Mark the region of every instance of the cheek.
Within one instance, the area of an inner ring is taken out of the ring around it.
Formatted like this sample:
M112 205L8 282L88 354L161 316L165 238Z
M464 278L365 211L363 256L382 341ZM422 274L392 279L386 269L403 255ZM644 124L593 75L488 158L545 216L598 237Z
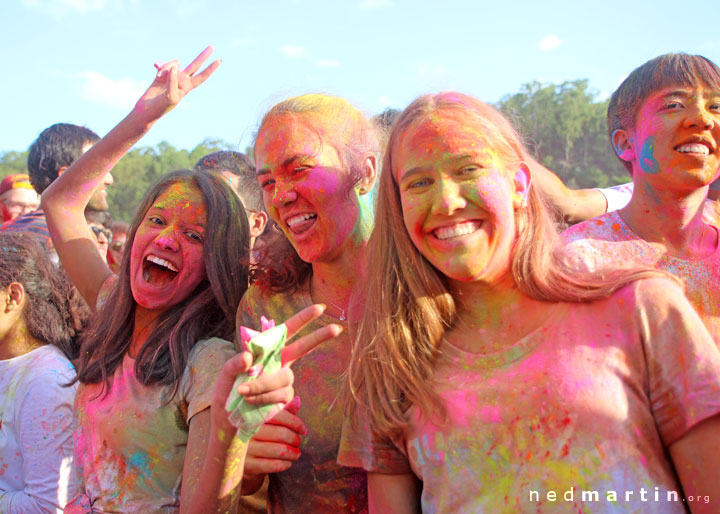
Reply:
M655 157L656 139L654 136L649 136L643 143L640 150L639 161L640 166L643 172L647 174L656 174L659 172L660 166Z

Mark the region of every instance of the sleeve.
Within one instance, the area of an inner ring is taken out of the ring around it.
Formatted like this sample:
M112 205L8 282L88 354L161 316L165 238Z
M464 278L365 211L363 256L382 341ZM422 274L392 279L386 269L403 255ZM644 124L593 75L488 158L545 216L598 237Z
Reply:
M642 280L637 287L638 315L642 328L649 394L651 408L664 444L669 446L686 434L693 426L708 418L720 413L720 351L694 309L686 299L679 287L665 279Z
M633 189L633 182L607 188L596 188L596 190L603 194L606 200L607 204L606 212L612 212L621 209L627 205L632 197Z
M36 513L61 512L64 505L75 493L75 483L71 478L73 451L73 443L72 439L74 427L73 403L76 386L66 387L62 386L71 379L59 373L49 373L34 377L28 386L18 412L19 445L22 450L24 490L5 492L0 498L0 512L24 514Z
M205 341L198 342L193 349L189 358L183 379L183 389L188 408L187 413L187 424L194 415L211 406L216 382L226 361L233 357L236 353L233 344L220 338L213 338Z
M358 410L358 415L353 418L346 418L343 424L337 462L341 466L361 468L369 472L374 472L390 474L404 474L413 472L408 459L406 455L394 441L379 436L372 431L366 418Z

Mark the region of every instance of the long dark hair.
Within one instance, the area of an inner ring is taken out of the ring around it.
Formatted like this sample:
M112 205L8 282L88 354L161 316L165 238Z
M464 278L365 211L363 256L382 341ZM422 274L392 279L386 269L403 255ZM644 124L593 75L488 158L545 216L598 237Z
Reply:
M135 362L135 374L139 382L146 385L156 384L172 386L172 396L176 393L192 347L200 340L215 337L231 338L235 327L235 316L239 301L247 288L249 253L249 227L242 202L224 181L213 173L204 171L180 170L165 175L147 193L131 225L121 263L118 284L100 309L83 337L77 379L82 383L104 383L106 392L110 386L109 380L129 349L133 333L136 304L130 286L130 252L138 227L157 197L173 184L188 183L198 188L203 196L207 213L207 222L203 249L206 277L186 299L161 314L156 325L140 349Z
M42 343L57 346L71 361L77 356L78 350L77 339L88 311L75 288L62 270L54 267L39 240L31 234L8 232L0 232L0 287L6 288L12 281L22 284L28 299L23 315L29 334Z

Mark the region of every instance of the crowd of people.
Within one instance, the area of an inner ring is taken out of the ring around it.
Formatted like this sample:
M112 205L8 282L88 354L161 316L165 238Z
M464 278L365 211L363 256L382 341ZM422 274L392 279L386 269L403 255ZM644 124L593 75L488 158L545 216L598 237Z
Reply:
M343 98L313 93L280 101L261 118L251 156L225 151L206 155L190 170L169 170L146 194L130 225L110 219L106 189L115 186L111 168L164 116L215 73L219 60L203 67L213 50L209 47L184 69L177 61L157 65L156 77L131 112L102 138L85 127L62 123L46 128L29 148L28 175L8 175L0 186L3 215L0 250L0 513L320 512L377 513L623 512L712 513L720 512L720 193L720 68L704 56L664 54L634 69L611 97L607 114L609 141L633 182L607 189L571 190L533 158L508 120L490 104L457 92L423 95L402 111L388 111L369 119ZM270 320L285 324L292 342L283 348L280 371L260 373L240 335L241 327L262 331ZM245 444L224 405L233 387L248 405L274 405ZM235 386L236 376L248 372L256 378Z

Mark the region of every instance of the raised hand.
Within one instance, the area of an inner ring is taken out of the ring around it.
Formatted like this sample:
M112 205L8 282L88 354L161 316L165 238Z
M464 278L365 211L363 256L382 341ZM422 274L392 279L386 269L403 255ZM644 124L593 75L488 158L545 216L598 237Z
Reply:
M156 63L158 71L152 84L135 105L134 112L151 122L156 120L171 110L191 91L210 77L218 67L221 61L215 60L198 74L200 68L214 50L212 46L208 46L184 69L180 72L180 63L176 60L171 61L164 64Z

